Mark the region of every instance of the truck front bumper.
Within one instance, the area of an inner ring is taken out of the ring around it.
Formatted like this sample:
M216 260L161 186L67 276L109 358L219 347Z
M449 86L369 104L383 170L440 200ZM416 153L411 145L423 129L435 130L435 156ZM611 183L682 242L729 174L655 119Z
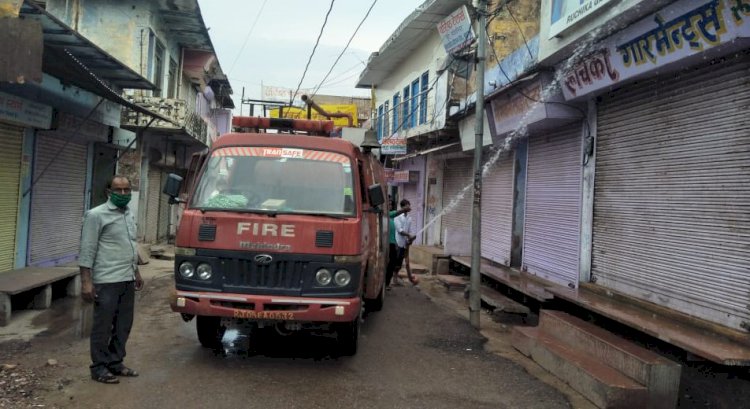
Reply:
M362 302L360 298L320 298L254 295L183 291L173 291L170 297L170 304L173 311L185 314L204 316L214 316L240 319L309 322L350 322L355 320L362 308Z

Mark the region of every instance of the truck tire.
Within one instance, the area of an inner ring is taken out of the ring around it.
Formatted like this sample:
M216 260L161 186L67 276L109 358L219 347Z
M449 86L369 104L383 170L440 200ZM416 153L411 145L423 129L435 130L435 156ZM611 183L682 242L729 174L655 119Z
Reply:
M226 328L222 326L220 317L207 316L196 316L196 328L199 341L203 347L208 348L215 349L219 348Z
M374 312L381 311L383 307L386 290L386 285L383 283L377 298L367 300L366 305L368 312Z
M337 341L339 353L340 356L354 356L357 352L360 327L360 319L358 316L354 321L347 323L340 323L337 329Z

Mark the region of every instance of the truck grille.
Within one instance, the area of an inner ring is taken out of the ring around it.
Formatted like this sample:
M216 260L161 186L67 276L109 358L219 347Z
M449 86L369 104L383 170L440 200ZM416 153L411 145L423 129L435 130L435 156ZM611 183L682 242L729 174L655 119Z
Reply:
M236 259L226 263L226 268L224 270L224 285L234 287L243 287L249 289L274 289L297 290L302 288L303 275L307 269L308 263L300 261L284 260L274 261L270 264L266 265L259 265L253 260Z

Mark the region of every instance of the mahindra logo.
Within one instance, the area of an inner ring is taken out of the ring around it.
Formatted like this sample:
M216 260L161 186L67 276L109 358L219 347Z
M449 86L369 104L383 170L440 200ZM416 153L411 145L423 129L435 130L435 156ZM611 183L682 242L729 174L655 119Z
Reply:
M268 265L272 263L273 258L271 255L265 254L259 254L261 255L257 255L254 257L254 261L259 265Z

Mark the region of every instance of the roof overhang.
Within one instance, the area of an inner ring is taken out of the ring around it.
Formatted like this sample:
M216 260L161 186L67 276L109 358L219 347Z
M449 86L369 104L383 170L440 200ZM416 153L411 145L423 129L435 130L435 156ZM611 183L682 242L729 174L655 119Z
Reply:
M188 73L194 81L200 76L207 76L206 85L210 86L215 94L219 103L226 108L234 108L234 104L231 98L232 90L228 80L220 65L197 0L159 0L157 12L169 29L170 34L186 51L185 60L186 58L185 70L193 70ZM188 67L188 60L194 60L194 67ZM207 57L206 54L210 54L212 58Z
M42 25L44 49L43 70L56 77L66 79L77 84L79 78L73 78L61 76L69 72L55 58L60 54L70 54L87 67L95 76L120 89L139 89L154 90L156 86L138 73L134 71L48 12L31 0L25 0L20 10L19 18L39 21ZM83 84L79 84L82 88L89 89ZM86 75L82 80L87 80Z
M464 0L427 0L410 14L399 26L378 51L370 55L367 65L361 74L356 85L357 88L370 88L379 84L403 61L415 52L430 35L437 33L437 24L455 10L468 3Z

